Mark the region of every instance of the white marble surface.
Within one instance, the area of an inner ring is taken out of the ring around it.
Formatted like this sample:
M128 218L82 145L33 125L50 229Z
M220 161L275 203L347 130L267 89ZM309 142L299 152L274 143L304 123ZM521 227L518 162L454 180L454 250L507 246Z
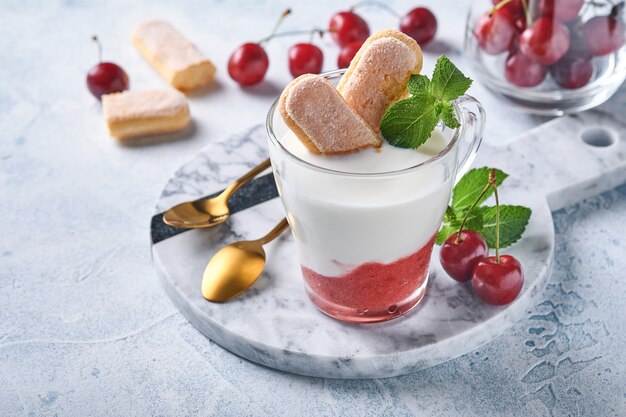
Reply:
M192 230L162 241L153 246L153 259L169 295L182 312L200 331L225 348L243 357L270 367L300 374L330 378L379 378L400 375L426 368L467 353L500 334L523 316L540 298L551 270L554 251L554 235L550 208L555 210L580 199L608 190L626 181L626 135L622 134L626 125L603 112L593 111L552 121L499 146L484 144L474 166L496 166L511 175L500 191L502 202L530 206L534 212L522 240L506 251L516 257L524 265L525 281L521 294L513 304L503 308L489 306L479 300L467 285L460 285L445 274L438 260L438 248L434 252L426 296L417 308L402 318L378 325L349 325L330 319L316 310L305 294L293 236L287 235L266 248L268 263L262 275L252 288L234 301L221 304L209 303L201 296L199 288L206 263L223 245L244 239L255 239L263 235L285 215L278 198L234 214L228 222L215 229ZM267 156L267 135L262 125L209 146L182 167L168 183L156 208L158 214L181 202L195 199L199 195L214 194ZM584 142L581 134L588 130L603 128L616 140L610 147L594 147Z
M8 0L0 2L0 280L0 408L2 416L105 415L328 416L353 415L382 416L555 415L621 416L626 414L625 375L624 269L626 193L624 186L558 212L555 219L556 243L555 271L539 303L527 311L527 316L502 336L470 354L418 373L384 380L338 381L295 376L258 366L224 350L196 331L168 300L153 269L148 242L149 222L158 195L175 170L206 145L254 124L263 118L276 89L264 87L243 92L227 78L224 65L231 50L243 40L256 39L288 2L148 1L123 2L119 0L86 2L55 0L47 2ZM193 136L177 142L138 148L121 148L107 137L99 108L84 87L84 76L97 55L88 37L96 31L105 43L105 57L125 66L134 88L163 86L162 82L130 46L129 36L137 22L152 17L166 18L189 33L217 63L220 88L190 101L197 127ZM494 144L515 136L544 120L510 113L477 85L472 92L485 103L491 117L485 140ZM424 0L440 16L440 39L459 50L467 0ZM324 23L335 9L348 6L325 0L313 3L289 3L298 9L286 25L288 29ZM289 79L284 58L285 40L270 46L271 81L278 87ZM620 115L626 105L626 94L623 90L603 108ZM369 10L363 13L378 29L388 25L390 17ZM329 44L326 68L331 70L336 50ZM398 10L408 9L414 2L395 1ZM431 68L437 53L428 53L426 67Z

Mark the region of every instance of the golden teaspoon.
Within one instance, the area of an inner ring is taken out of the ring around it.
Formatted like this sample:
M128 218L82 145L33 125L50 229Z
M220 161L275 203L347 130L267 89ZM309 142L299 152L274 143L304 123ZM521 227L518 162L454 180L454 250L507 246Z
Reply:
M219 250L208 263L203 275L202 286L202 295L208 300L214 302L223 302L235 297L252 285L261 274L265 265L266 257L263 246L278 237L288 226L287 220L283 219L265 236L257 240L233 242Z
M182 203L175 206L164 213L163 218L164 223L177 228L207 228L215 226L224 222L230 214L227 202L234 192L270 166L270 160L267 159L228 186L224 191L217 196L209 199Z

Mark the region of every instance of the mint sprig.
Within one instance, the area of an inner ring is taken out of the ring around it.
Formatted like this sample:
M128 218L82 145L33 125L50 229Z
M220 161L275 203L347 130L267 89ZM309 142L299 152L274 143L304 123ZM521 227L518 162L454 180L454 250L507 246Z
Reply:
M487 190L478 201L474 208L468 213L469 209L485 189L492 168L484 167L470 170L454 187L451 205L447 208L443 224L436 238L436 243L441 246L448 238L459 230L463 219L467 215L463 228L467 230L473 230L481 234L490 248L496 248L496 207L482 205L493 193L492 189ZM512 205L500 205L500 247L507 247L517 242L522 236L529 221L532 211L527 207ZM500 186L509 175L500 170L494 169L496 178L495 185Z
M470 170L460 179L454 189L452 201L452 206L456 212L468 209L474 203L485 187L490 172L492 168L484 167ZM509 175L498 169L495 169L496 175L496 186L500 186ZM477 203L477 205L481 205L485 201L493 194L493 189L488 189Z
M471 79L464 76L461 71L443 54L437 61L431 80L425 75L414 75L409 79L408 87L411 97L397 102L386 111L381 121L381 134L392 146L416 149L427 141L440 119L447 126L454 129L460 126L455 114L454 106L451 102L465 93L472 83Z

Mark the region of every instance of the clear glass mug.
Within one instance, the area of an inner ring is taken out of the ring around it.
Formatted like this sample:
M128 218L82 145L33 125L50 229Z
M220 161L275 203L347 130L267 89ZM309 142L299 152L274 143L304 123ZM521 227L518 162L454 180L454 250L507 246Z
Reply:
M336 171L316 166L293 155L281 142L289 130L277 110L277 101L271 106L267 119L267 129L269 136L269 152L277 187L297 246L306 291L313 304L324 313L339 320L355 323L380 322L403 315L419 303L426 291L430 258L436 234L440 226L457 175L461 176L470 166L480 145L485 118L485 113L480 103L470 96L464 96L455 101L455 109L461 128L450 129L441 124L436 127L449 142L441 152L416 166L393 172L359 174ZM336 85L345 70L322 74ZM459 163L460 149L465 142L465 149Z

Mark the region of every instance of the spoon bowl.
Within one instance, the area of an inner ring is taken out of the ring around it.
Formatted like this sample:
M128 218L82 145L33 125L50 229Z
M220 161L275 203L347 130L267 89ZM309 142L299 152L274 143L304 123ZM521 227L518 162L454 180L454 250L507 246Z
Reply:
M229 217L230 213L229 208L227 203L230 197L241 187L270 166L270 160L267 159L228 186L223 192L213 198L182 203L175 206L163 214L163 222L173 227L180 228L206 228L213 227L224 222Z
M203 297L212 302L221 302L229 300L240 294L253 284L263 271L266 260L266 256L263 246L278 237L288 226L287 220L285 218L265 236L257 240L233 242L219 250L208 263L203 275L202 286Z
M205 228L212 227L224 222L229 216L229 209L226 201L228 197L223 193L211 199L182 203L168 210L163 216L163 221L170 226L180 228Z

